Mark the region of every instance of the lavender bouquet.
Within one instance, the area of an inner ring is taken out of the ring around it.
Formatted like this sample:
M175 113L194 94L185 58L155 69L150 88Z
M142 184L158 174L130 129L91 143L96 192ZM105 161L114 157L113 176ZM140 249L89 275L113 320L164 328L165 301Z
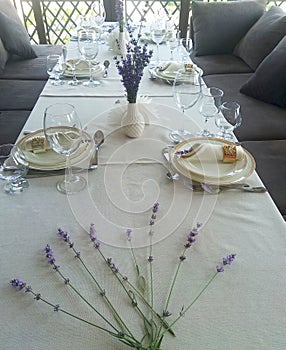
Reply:
M57 263L53 248L48 243L43 250L48 263L63 281L65 285L73 291L97 316L102 322L97 323L87 320L58 304L49 301L41 294L33 290L33 288L21 279L15 278L10 281L11 286L32 296L35 300L43 302L48 305L56 312L61 312L115 338L120 342L129 347L140 350L160 350L165 335L175 336L174 326L190 309L209 286L219 273L224 272L225 266L232 264L236 254L231 254L224 257L221 264L217 265L212 276L200 292L189 301L186 307L182 306L175 310L169 310L172 296L181 267L187 258L187 254L196 242L202 225L198 223L187 235L181 252L178 256L178 261L163 310L155 310L153 267L154 261L152 240L159 204L155 203L153 207L149 225L149 239L148 256L145 262L148 266L149 273L148 284L146 279L142 274L132 244L132 229L127 229L125 234L130 250L136 273L134 282L119 270L118 266L111 257L105 256L103 246L97 237L97 233L94 224L90 228L89 237L94 248L98 253L98 257L111 272L129 303L131 308L142 320L142 326L136 332L129 326L127 321L115 308L108 292L101 283L100 279L87 265L82 255L77 249L68 232L58 229L58 236L63 240L85 272L89 275L110 313L104 313L95 305L94 296L89 300L83 295L65 274ZM138 334L142 328L144 334ZM97 261L96 265L98 270L99 265Z
M141 36L140 31L136 40L130 30L129 33L131 40L126 45L126 55L119 57L117 56L114 58L117 69L122 78L121 81L123 83L125 90L127 94L127 99L129 103L136 103L139 86L142 78L144 69L149 63L152 57L153 51L147 49L147 44L139 45L139 40Z

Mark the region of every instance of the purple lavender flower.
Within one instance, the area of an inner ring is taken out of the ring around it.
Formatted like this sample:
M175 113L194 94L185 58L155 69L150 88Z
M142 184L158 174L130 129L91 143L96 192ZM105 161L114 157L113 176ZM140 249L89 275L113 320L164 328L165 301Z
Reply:
M158 211L159 207L159 203L157 201L155 204L154 202L153 209L153 213L156 213Z
M99 249L101 245L102 244L98 241L94 243L94 248Z
M64 231L60 228L58 229L58 233L63 240L68 243L70 243L70 237L69 233Z
M127 241L131 241L132 237L131 235L132 231L132 229L127 229L126 232L126 237Z
M236 256L236 254L230 254L225 257L223 257L223 265L231 265Z
M56 304L54 308L54 311L57 312L59 311L60 305L58 304Z
M97 238L97 233L95 229L95 225L93 224L90 225L90 229L89 236L91 241L95 241Z
M124 11L123 5L123 1L121 0L116 0L115 5L115 11L118 23L119 23L119 31L122 32L123 32L124 28L124 20L123 9Z
M216 268L217 272L222 273L220 272L224 272L224 267L222 266L217 265Z
M17 288L19 289L17 290L21 290L26 287L26 283L21 280L22 279L16 278L14 280L13 278L10 282L11 286Z

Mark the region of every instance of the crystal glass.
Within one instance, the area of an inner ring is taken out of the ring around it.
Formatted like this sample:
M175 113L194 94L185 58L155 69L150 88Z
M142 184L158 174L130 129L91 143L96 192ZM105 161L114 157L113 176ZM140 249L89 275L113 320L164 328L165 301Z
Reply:
M90 87L94 87L100 85L99 81L95 80L94 80L92 72L92 61L97 57L98 53L99 50L98 45L97 35L95 30L83 30L78 32L78 48L83 58L87 61L88 61L89 67L89 72L90 76L89 81L83 83L84 86Z
M104 24L106 17L106 13L104 5L103 0L94 0L91 8L90 15L90 20L92 28L95 28L99 33L99 42L100 44L104 44L106 42L101 38L102 26Z
M64 72L64 67L61 61L61 57L60 55L56 55L52 54L54 55L48 55L46 60L47 72L50 77L54 79L55 80L51 80L51 84L54 85L60 85L64 84L64 81L60 79Z
M217 135L217 136L225 139L232 140L234 139L233 133L232 133L234 129L240 126L242 122L242 117L240 111L240 105L236 102L232 101L230 102L225 102L221 105L220 112L216 117L215 124L216 122L217 127L221 130Z
M193 48L192 38L183 38L181 39L180 40L180 52L179 54L181 62L185 63L189 61L190 61L190 56L192 52Z
M173 93L174 99L178 107L182 110L183 115L183 123L185 118L185 110L189 109L195 105L198 101L200 97L201 93L201 79L199 73L195 69L190 72L183 70L179 70L174 80L173 87ZM195 136L192 133L184 129L184 125L180 129L172 131L169 135L172 141L176 143L180 142L185 139Z
M29 168L29 164L26 159L24 154L19 147L13 144L4 144L0 146L0 179L6 181L4 188L5 192L9 194L13 194L18 193L23 191L23 189L28 187L29 185L28 181L25 178Z
M66 157L68 173L64 180L57 183L57 188L61 193L70 194L76 193L84 189L86 185L86 180L82 177L78 175L74 175L72 172L72 168L70 164L70 158L73 153L77 151L82 141L82 128L81 123L74 106L66 103L57 103L46 107L44 114L44 123L43 127L45 136L51 148L56 152Z
M208 122L210 118L215 118L218 113L219 113L222 102L222 99L224 94L222 90L216 87L210 87L202 91L202 93L200 103L199 111L202 115L204 117L204 121L205 121L203 130L201 131L197 134L198 136L207 137L212 137L215 135L209 131L207 125Z
M170 61L174 61L174 54L173 56L174 51L179 45L179 38L180 32L176 30L169 30L168 32L167 39L167 43L169 47L170 51Z
M165 20L161 19L158 19L152 23L151 26L151 37L153 41L156 45L157 50L155 51L157 52L156 59L156 65L160 64L159 63L159 47L160 43L162 43L166 36L167 32L167 23Z
M78 80L76 76L76 69L77 65L81 62L82 58L78 48L77 46L70 46L66 48L67 52L66 53L65 63L67 67L69 67L72 73L72 80L70 80L67 85L76 86L82 83Z

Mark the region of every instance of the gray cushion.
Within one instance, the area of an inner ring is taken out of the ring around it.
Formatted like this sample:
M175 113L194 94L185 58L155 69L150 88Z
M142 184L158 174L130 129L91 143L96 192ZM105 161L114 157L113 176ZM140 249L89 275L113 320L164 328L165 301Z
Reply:
M286 35L280 42L274 50L266 57L258 67L256 71L250 79L241 87L240 91L245 94L261 100L265 102L271 103L286 108Z
M0 37L0 73L1 75L4 71L5 66L8 59L8 53L5 48L1 39Z
M248 32L242 40L237 45L234 50L234 54L241 58L254 70L255 70L262 61L274 48L278 43L286 34L286 14L281 8L277 7L271 7Z
M242 1L220 2L211 2L193 1L192 6L192 20L194 40L194 51L195 55L227 54L232 52L235 46L257 20L263 15L264 11L263 5L255 1Z
M30 43L28 35L23 25L18 23L16 20L10 18L4 13L0 10L0 38L1 38L5 48L10 54L14 54L20 56L24 58L33 58L37 57Z

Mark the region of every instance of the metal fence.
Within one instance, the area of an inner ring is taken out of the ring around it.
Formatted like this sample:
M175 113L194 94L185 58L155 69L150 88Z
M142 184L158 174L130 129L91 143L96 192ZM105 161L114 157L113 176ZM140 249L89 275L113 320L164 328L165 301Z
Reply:
M61 44L66 43L78 24L81 15L87 14L92 5L93 0L12 0L29 34L32 43L38 44L38 43ZM143 19L150 22L159 11L172 21L175 26L181 30L182 36L186 36L188 32L189 17L191 13L191 0L124 0L125 4L125 17L127 22L139 22ZM115 8L115 0L104 0L108 21L116 21ZM286 9L286 0L272 0L267 2L267 7L274 6L280 6Z

